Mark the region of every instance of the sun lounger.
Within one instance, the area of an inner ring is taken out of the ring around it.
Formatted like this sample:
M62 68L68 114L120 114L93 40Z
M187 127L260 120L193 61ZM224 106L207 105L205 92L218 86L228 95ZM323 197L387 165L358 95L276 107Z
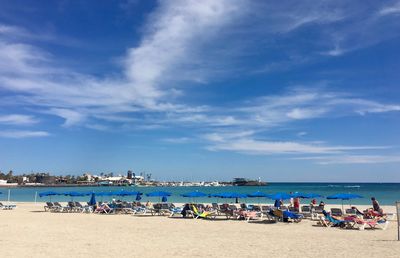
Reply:
M16 208L17 206L14 204L6 204L0 203L0 209L7 210L12 210Z
M44 209L46 211L49 211L55 208L53 203L51 202L46 202L46 206L45 204Z
M217 215L215 211L204 211L200 212L197 208L196 205L191 205L191 209L193 213L195 219L201 218L206 219L215 219L216 215Z
M104 203L98 207L97 208L95 211L95 213L104 214L109 214L114 213L114 209L111 204L109 205L106 203Z
M243 219L247 221L247 222L252 219L257 219L262 217L261 212L246 210L241 210L239 211L238 212L238 219Z
M331 214L332 216L336 216L340 217L344 215L343 214L342 209L338 208L331 208L330 211L331 209Z
M77 211L79 211L83 213L89 213L93 212L93 207L89 205L83 205L79 202L75 202L75 206Z
M312 216L312 210L310 206L307 206L305 205L301 207L301 211L300 214L301 214L306 218L311 218Z
M54 209L50 210L56 212L69 212L69 207L67 206L63 206L58 202L54 202Z
M323 226L332 227L340 227L342 228L347 226L348 222L349 221L343 220L339 220L334 218L329 214L325 211L323 211L323 215L325 216L320 218L320 222Z

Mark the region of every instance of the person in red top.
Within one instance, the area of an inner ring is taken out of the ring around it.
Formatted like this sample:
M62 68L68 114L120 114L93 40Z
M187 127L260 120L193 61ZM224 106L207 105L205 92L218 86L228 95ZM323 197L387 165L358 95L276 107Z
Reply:
M300 211L300 198L296 197L295 199L294 197L293 205L296 211Z

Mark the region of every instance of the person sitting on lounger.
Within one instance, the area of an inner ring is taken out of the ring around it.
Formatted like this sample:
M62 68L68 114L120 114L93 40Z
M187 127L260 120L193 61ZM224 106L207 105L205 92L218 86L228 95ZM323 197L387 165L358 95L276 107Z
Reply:
M378 201L377 201L375 197L371 197L372 205L373 205L373 209L374 211L380 213L378 214L383 214L383 210L380 206Z
M353 206L350 208L356 211L356 215L364 215L364 213L360 211L357 207Z
M190 206L189 203L186 203L183 208L181 212L183 218L184 216L184 219L187 215L187 211L190 210Z
M319 208L320 206L323 210L325 205L325 204L322 200L319 204Z
M316 199L312 199L311 203L310 204L311 207L316 206L317 202L317 200Z

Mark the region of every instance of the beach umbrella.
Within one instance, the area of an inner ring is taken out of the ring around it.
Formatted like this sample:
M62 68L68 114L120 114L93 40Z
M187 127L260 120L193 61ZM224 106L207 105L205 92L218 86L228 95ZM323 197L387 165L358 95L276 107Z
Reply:
M156 191L154 192L153 192L146 194L146 196L151 197L164 197L171 196L171 193L162 191Z
M116 191L112 193L115 196L127 196L136 195L136 192L134 192L123 190L118 190L120 191Z
M67 191L69 192L64 192L63 195L68 196L72 197L71 198L71 200L72 202L74 197L80 197L85 196L88 194L86 193L81 193L73 191Z
M96 205L95 193L93 192L92 191L91 197L88 203L88 204L92 206Z
M161 201L163 202L167 202L167 197L165 196L163 196Z
M139 195L139 192L136 196L135 200L138 201L139 201L143 198L141 196L142 194L141 192Z
M269 198L273 200L286 200L294 197L293 194L281 193L278 193L274 194L269 194L268 193L267 198Z
M245 198L249 197L245 194L238 193L232 192L224 192L226 193L215 194L216 197L223 198L234 198L236 199L236 203L237 203L239 198Z
M285 193L279 192L281 193L272 194L268 194L267 198L269 198L273 200L275 200L274 207L280 207L280 200L285 200L293 198L293 196L294 195Z
M327 199L340 199L342 202L342 211L344 211L343 206L343 200L348 200L360 198L364 198L363 196L355 194L347 193L341 193L333 195L327 197Z
M323 196L319 194L313 193L307 193L295 192L293 195L293 197L301 198L306 199L318 198L322 198Z
M186 194L181 194L182 197L193 198L193 203L194 201L194 199L198 197L203 197L208 196L207 194L197 191L192 191L194 192L184 193Z
M99 192L101 193L96 193L97 196L101 196L101 201L103 201L103 197L106 196L111 196L114 194L111 192Z
M49 196L50 201L51 203L51 197L57 195L59 195L59 193L52 191L45 191L47 192L43 192L39 193L39 197Z
M259 199L258 200L258 205L260 205L260 198L263 198L268 197L268 194L258 191L257 191L255 192L254 192L250 194L248 194L248 197L255 198Z
M162 191L156 191L154 192L153 192L146 194L146 196L151 197L160 197L160 201L162 201L162 199L166 199L167 198L166 197L171 196L171 193ZM165 197L166 198L162 198L164 197Z

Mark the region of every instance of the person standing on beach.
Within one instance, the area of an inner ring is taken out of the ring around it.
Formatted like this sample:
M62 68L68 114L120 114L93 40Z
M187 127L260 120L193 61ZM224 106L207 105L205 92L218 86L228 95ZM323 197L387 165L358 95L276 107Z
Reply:
M297 197L295 198L294 198L293 202L293 206L296 211L299 212L300 210L300 199L301 198Z

